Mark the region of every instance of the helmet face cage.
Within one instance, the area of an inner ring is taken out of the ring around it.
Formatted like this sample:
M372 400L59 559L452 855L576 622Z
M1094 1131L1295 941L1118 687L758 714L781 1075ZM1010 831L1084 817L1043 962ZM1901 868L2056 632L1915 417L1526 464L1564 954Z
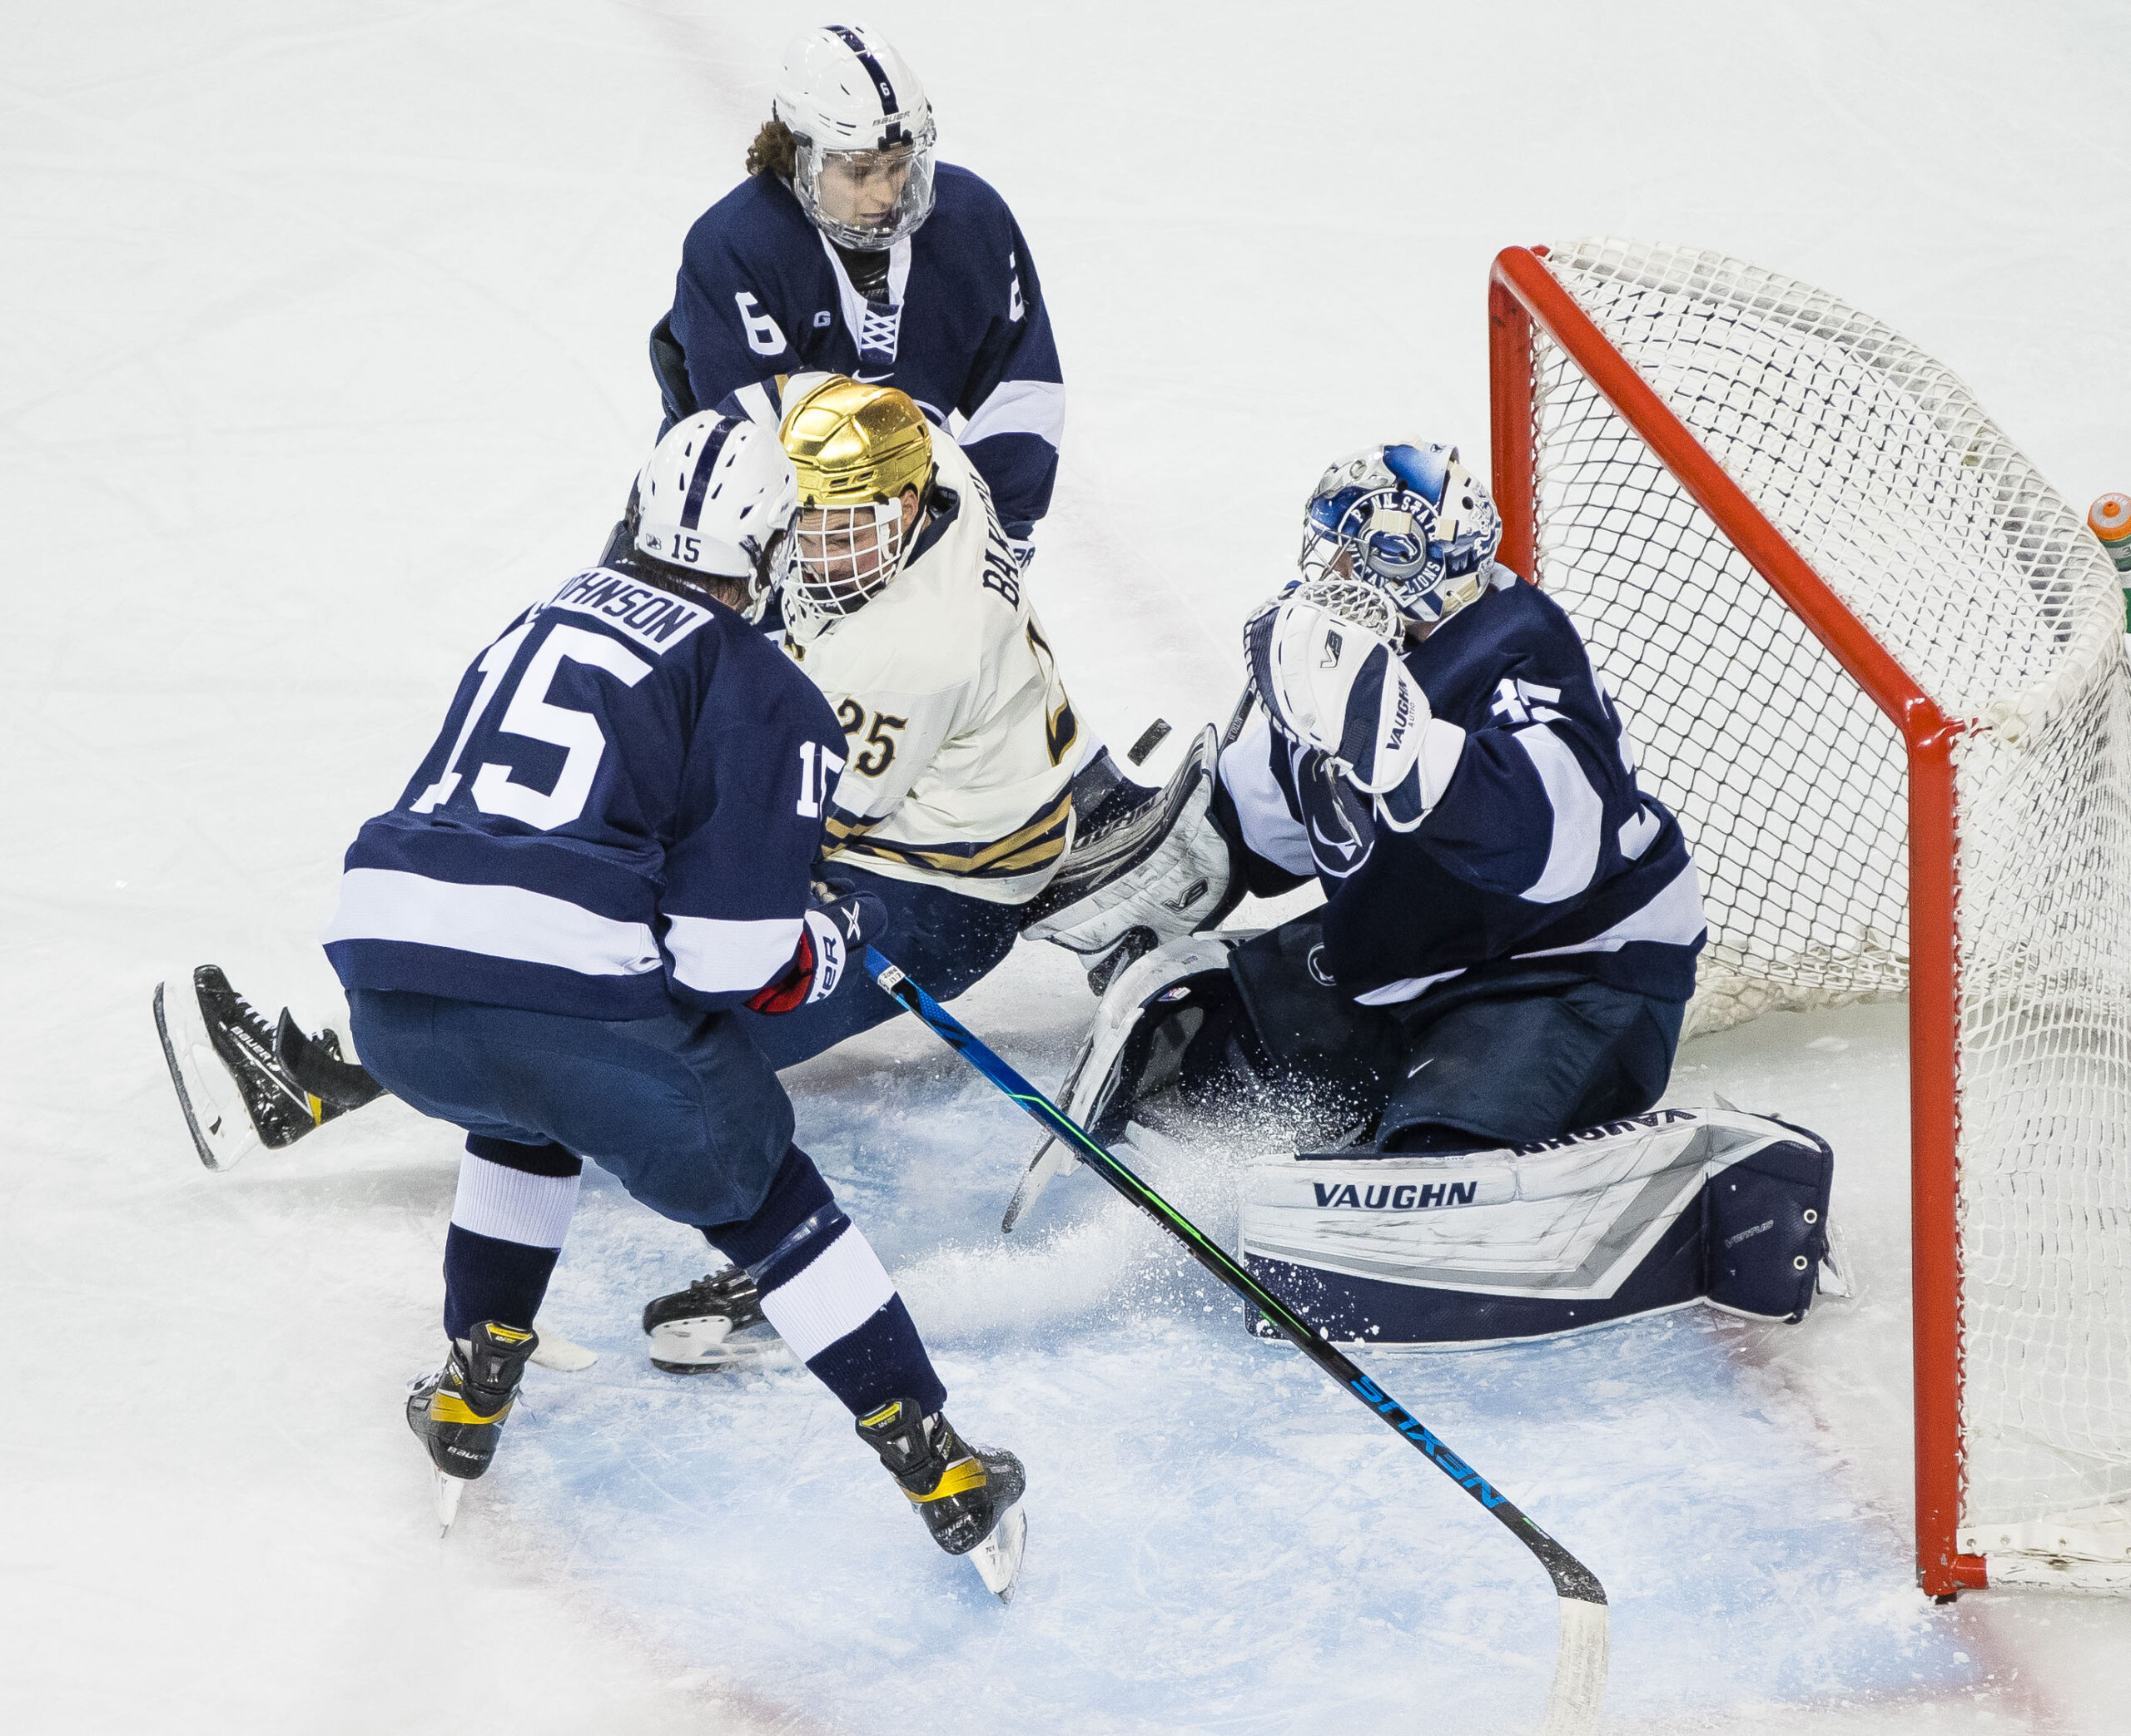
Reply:
M901 499L854 505L802 508L780 549L779 571L787 618L808 615L822 622L852 613L887 586L899 571L907 547Z
M807 138L798 139L792 188L809 219L832 242L856 250L883 250L916 231L929 216L934 203L934 126L928 118L903 141L866 150L827 149ZM823 201L823 181L830 182L827 204L840 206L842 215L832 215Z

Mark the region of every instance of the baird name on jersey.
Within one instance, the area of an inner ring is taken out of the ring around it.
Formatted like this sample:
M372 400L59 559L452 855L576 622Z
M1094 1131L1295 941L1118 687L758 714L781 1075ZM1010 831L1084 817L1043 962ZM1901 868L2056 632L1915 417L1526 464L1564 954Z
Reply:
M661 589L604 568L594 568L577 575L558 593L547 607L579 613L601 618L654 653L670 649L711 618L710 610Z

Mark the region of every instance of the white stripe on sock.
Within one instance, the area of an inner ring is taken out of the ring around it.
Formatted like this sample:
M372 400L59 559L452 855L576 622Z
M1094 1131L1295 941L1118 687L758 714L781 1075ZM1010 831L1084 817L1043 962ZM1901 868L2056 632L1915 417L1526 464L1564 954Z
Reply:
M561 1248L578 1196L581 1176L560 1178L536 1175L503 1166L469 1153L463 1155L451 1222L460 1228L498 1240L540 1248Z
M894 1286L874 1251L855 1225L847 1225L826 1251L790 1282L762 1293L760 1303L767 1317L802 1361L810 1359L866 1322L895 1296Z

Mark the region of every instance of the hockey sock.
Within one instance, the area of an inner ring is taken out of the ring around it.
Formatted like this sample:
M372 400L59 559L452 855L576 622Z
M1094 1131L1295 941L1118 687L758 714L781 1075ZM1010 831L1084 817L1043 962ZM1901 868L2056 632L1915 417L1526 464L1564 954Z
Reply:
M811 1160L794 1145L787 1153L762 1207L745 1223L705 1228L706 1238L747 1269L757 1283L763 1313L791 1348L855 1416L868 1414L892 1398L910 1398L930 1415L943 1407L946 1395L903 1302L872 1248L837 1204Z
M445 1255L445 1331L455 1340L466 1340L474 1324L489 1320L529 1329L537 1314L564 1242L580 1185L582 1162L559 1145L533 1147L469 1134L461 1168Z

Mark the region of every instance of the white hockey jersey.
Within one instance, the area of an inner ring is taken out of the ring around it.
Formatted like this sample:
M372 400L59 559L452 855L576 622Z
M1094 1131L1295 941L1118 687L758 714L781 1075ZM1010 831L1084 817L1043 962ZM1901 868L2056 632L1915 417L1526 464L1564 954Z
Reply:
M936 490L912 553L890 585L852 614L823 620L811 616L787 626L783 647L827 697L847 737L847 759L827 822L825 853L889 877L938 884L971 897L1012 905L1033 898L1053 876L1071 841L1074 816L1067 788L1085 743L985 483L951 439L936 436Z

